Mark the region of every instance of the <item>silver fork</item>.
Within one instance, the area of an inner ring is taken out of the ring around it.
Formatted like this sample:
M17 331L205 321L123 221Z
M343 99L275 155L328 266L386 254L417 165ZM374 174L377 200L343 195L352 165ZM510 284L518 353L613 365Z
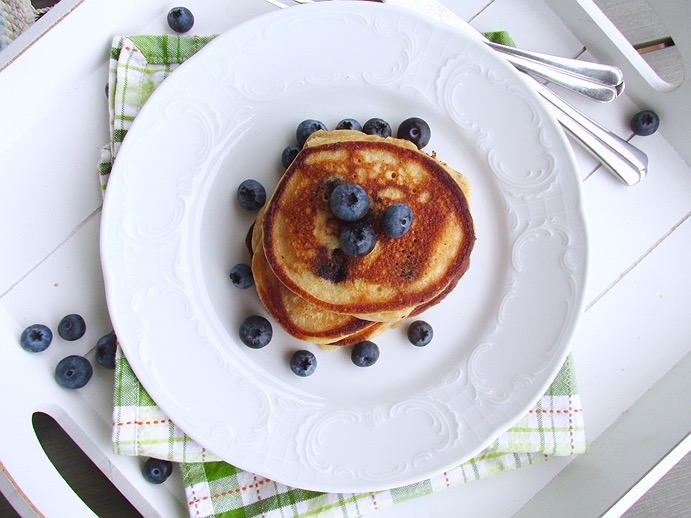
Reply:
M546 100L554 115L564 128L574 137L608 169L627 185L634 185L641 181L647 174L648 158L646 154L625 140L601 126L558 96L535 79L534 85L538 93ZM411 0L373 0L377 1L411 7ZM290 6L278 0L264 0L277 7L285 8ZM437 16L433 16L436 20L447 22L448 16L457 17L449 11L441 20ZM463 30L468 31L466 24L457 23L452 25ZM314 3L313 0L292 0L298 4ZM413 1L412 8L420 13L420 5ZM433 1L427 0L424 4L436 3Z

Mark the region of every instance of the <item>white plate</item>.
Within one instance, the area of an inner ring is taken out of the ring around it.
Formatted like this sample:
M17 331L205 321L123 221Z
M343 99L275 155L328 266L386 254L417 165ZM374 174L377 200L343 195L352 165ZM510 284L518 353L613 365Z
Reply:
M222 35L177 70L150 98L125 139L110 179L102 220L102 258L111 318L125 354L147 391L174 422L203 446L234 465L289 485L315 490L360 492L404 485L433 475L473 457L529 410L546 389L567 356L570 340L582 310L586 263L586 236L580 204L580 186L569 147L562 131L521 76L480 43L459 32L400 9L363 2L332 2L286 9L250 21ZM434 326L435 338L425 349L407 343L404 325L378 338L382 356L374 367L362 369L350 363L350 348L329 352L293 339L274 326L274 339L264 350L250 350L238 340L238 325L249 314L265 314L255 292L234 289L227 275L232 264L248 261L243 239L254 217L233 201L239 182L254 177L271 190L281 174L280 155L301 119L317 117L332 127L342 118L383 117L395 126L409 116L425 117L432 129L431 151L469 178L474 189L471 205L478 236L469 271L449 298L423 316ZM298 378L288 367L289 354L302 347L316 352L319 367L310 378Z

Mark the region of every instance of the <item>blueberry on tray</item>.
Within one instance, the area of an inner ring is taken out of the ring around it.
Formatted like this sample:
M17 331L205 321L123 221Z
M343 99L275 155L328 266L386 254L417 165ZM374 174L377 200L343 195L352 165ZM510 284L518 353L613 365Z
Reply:
M194 17L191 11L185 7L174 7L168 12L167 21L170 28L174 31L180 33L184 33L190 31L194 24Z
M57 365L55 369L55 379L62 387L70 389L78 389L83 387L88 383L92 376L93 372L93 368L88 359L82 356L75 355L71 355L62 359Z
M164 482L168 479L172 472L173 466L171 461L153 458L148 458L144 464L143 471L144 478L149 482L153 484L160 484Z
M660 124L659 116L654 112L650 110L645 110L640 112L639 112L632 117L630 124L631 129L636 135L643 136L649 136L656 132Z
M97 363L101 366L108 369L115 369L116 364L115 363L117 344L117 339L114 332L111 332L101 337L98 341L97 340L95 358Z
M48 348L52 341L53 336L51 330L46 326L42 324L34 324L25 328L20 337L20 345L26 350L30 352L40 352Z
M69 314L62 318L58 325L58 333L63 340L74 341L80 338L85 334L86 326L84 319L79 314Z

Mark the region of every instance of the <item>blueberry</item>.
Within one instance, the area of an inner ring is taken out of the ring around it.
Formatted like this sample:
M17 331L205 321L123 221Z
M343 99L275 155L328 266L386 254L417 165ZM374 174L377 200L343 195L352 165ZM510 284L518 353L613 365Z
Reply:
M407 337L412 344L418 347L423 347L430 343L433 337L433 330L430 324L422 320L418 320L411 323L407 331Z
M347 118L340 121L336 126L336 130L347 130L362 131L362 126L359 121L351 118Z
M315 132L319 130L325 130L327 129L326 125L322 122L318 120L312 119L308 119L301 122L298 126L296 130L296 138L298 143L301 148L309 136Z
M315 356L312 352L305 350L298 350L291 356L290 363L291 370L297 375L303 377L309 376L315 372L317 365L317 360Z
M174 31L180 33L185 33L192 29L194 22L194 17L191 11L185 7L174 7L167 13L167 21L170 28Z
M301 147L294 144L289 144L283 151L281 157L282 163L285 169L290 166L301 149Z
M239 333L240 338L244 344L253 349L259 349L264 347L271 341L273 333L271 324L266 318L254 315L245 319L240 326Z
M420 149L424 148L429 143L431 136L431 131L429 126L425 120L415 117L404 120L399 126L397 136L399 138L408 140L415 144Z
M356 366L363 367L368 367L374 365L377 361L379 359L380 353L379 347L373 342L369 341L364 341L356 344L353 348L351 354L351 360Z
M654 112L650 110L646 110L639 112L632 117L630 124L631 129L636 135L643 136L649 136L656 132L659 127L660 121L659 116Z
M241 289L248 289L254 285L254 280L251 268L248 264L240 263L234 266L230 271L230 278L235 286Z
M55 378L58 384L65 388L72 389L78 389L84 387L90 379L93 373L93 368L88 359L82 356L75 355L71 355L64 358L56 365L55 372Z
M409 206L403 203L395 203L387 208L382 217L381 225L383 232L392 237L400 237L407 233L411 226L413 217L413 213Z
M117 339L114 332L110 332L99 339L96 344L95 361L101 366L108 369L115 369L116 364L115 363L117 344Z
M356 222L348 225L342 230L339 239L341 250L347 255L353 257L361 257L367 255L373 250L376 243L376 236L372 227L367 224L360 222Z
M266 191L263 185L258 181L251 179L247 179L240 184L237 190L237 201L241 207L247 210L257 210L261 208L266 201Z
M48 348L52 341L53 336L51 330L46 326L42 324L33 324L25 329L21 334L20 339L20 344L25 351L34 352L41 352Z
M330 196L330 206L333 213L337 218L343 221L350 222L356 221L364 217L367 213L369 209L369 199L365 190L360 185L349 183L342 183L334 188Z
M148 458L144 464L143 469L143 477L149 482L153 484L160 484L164 482L168 479L172 472L173 466L171 461L153 458Z
M363 132L370 135L375 135L386 138L392 136L392 131L391 127L389 123L380 118L372 118L365 122L362 129Z
M86 326L84 319L79 314L69 314L62 318L58 325L58 332L59 336L68 341L74 341L80 338L85 334Z

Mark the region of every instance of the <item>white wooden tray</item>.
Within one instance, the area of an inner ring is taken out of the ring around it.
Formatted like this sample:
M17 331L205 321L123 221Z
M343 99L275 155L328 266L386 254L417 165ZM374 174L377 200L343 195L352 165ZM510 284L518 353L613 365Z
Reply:
M0 378L3 439L0 449L0 489L22 512L78 516L91 514L60 477L45 456L31 428L31 415L38 410L53 415L109 478L147 516L188 516L180 479L174 477L160 487L146 483L140 473L140 460L112 455L110 443L112 376L98 369L89 385L76 393L60 390L51 380L54 363L67 353L88 354L98 338L110 330L98 255L98 234L101 200L96 168L100 147L108 140L105 87L110 40L115 34L166 33L165 15L172 4L161 1L64 0L0 55L0 197L2 260L0 271L0 330L3 363L10 368ZM379 512L379 516L450 516L462 509L467 516L511 516L521 511L532 516L549 515L554 508L580 516L602 514L691 430L688 407L691 327L687 324L691 281L691 169L661 132L649 137L631 140L650 155L650 175L638 186L627 188L600 167L588 154L575 147L583 187L592 258L585 314L575 339L574 356L584 405L587 430L593 445L591 456L555 459L496 477L475 482ZM576 37L548 6L526 0L450 0L443 2L480 30L507 29L523 48L576 57L590 45ZM86 337L73 345L56 344L40 357L29 356L16 344L22 328L37 321L56 322L69 312L80 312L89 323ZM273 7L260 0L245 0L220 4L209 0L190 0L199 33L217 33ZM626 96L606 106L564 95L586 113L623 137L631 136L627 121L639 108Z

